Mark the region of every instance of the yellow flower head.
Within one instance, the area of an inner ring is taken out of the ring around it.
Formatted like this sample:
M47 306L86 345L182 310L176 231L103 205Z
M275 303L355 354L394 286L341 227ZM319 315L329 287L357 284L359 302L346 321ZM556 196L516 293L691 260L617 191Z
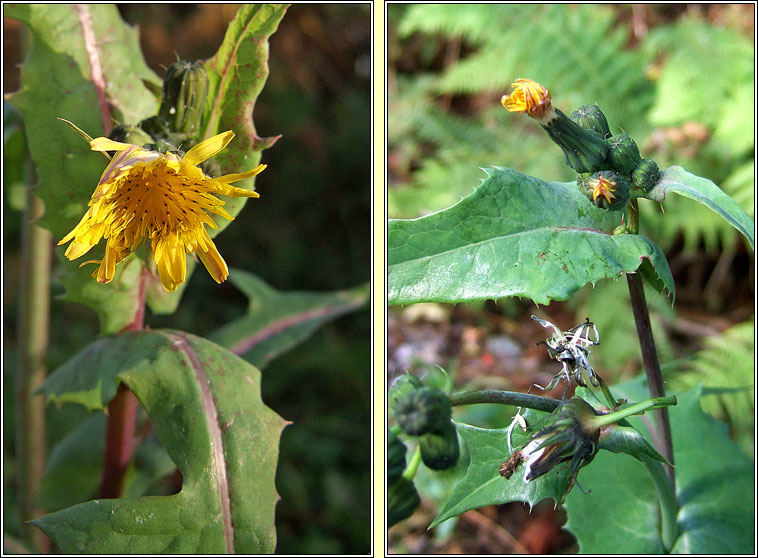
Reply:
M593 190L592 197L593 201L597 199L601 196L605 198L609 205L615 197L613 193L617 187L616 183L601 176L599 176L591 182L591 186L593 186Z
M552 103L549 91L539 83L528 79L517 79L511 85L514 90L510 95L503 95L501 99L501 103L508 111L525 113L534 119L541 120L552 112Z
M89 144L93 151L117 151L116 155L105 169L89 204L89 209L76 227L60 241L58 245L72 241L64 255L71 261L85 254L104 237L107 241L103 259L84 262L101 264L93 275L101 283L108 283L114 278L116 265L139 246L145 238L150 238L154 259L165 291L174 291L186 278L186 253L196 253L214 280L219 284L228 277L228 268L204 226L217 227L208 212L230 220L234 219L222 206L226 203L214 196L218 194L234 197L260 197L256 192L232 186L231 183L254 176L267 167L262 164L249 171L212 178L204 174L198 165L223 150L235 136L231 130L205 140L189 150L183 159L172 153L153 152L136 145L116 142L104 137L94 138Z

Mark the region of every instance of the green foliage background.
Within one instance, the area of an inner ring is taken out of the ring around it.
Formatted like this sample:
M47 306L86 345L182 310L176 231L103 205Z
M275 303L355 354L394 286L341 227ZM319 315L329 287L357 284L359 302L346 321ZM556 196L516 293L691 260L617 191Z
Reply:
M370 142L370 105L368 59L370 52L369 6L292 6L271 41L270 77L255 108L255 122L260 136L283 136L264 156L267 179L256 182L263 203L250 204L215 242L230 267L253 272L278 290L330 291L362 284L369 280ZM278 553L363 553L368 551L370 509L370 350L368 310L340 318L317 331L309 340L266 366L262 382L263 401L292 423L283 435L276 485L283 499L277 506ZM159 75L176 59L202 59L214 54L237 7L181 5L126 5L121 12L127 22L140 25L140 40L149 66ZM25 179L23 163L25 148L23 134L12 135L15 115L5 104L6 145L4 171L4 255L6 292L4 342L4 448L6 479L13 479L13 409L16 344L20 206ZM145 322L154 328L171 327L206 336L227 322L244 317L249 301L229 282L217 286L206 274L194 273L191 277L177 313L167 316L148 315ZM98 334L98 318L86 307L53 299L49 369L53 370ZM66 404L60 409L48 408L48 449L89 416L83 408ZM12 482L3 503L6 530L17 531ZM6 69L14 66L13 49L6 49ZM53 296L61 295L62 287L53 279ZM150 493L160 493L166 486L154 486Z

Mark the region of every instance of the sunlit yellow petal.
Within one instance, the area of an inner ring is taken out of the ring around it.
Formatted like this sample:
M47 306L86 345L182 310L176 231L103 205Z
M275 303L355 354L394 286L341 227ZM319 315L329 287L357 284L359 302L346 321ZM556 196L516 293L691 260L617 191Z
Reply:
M526 79L518 79L511 85L514 90L510 95L503 95L501 99L501 103L506 110L513 112L520 112L525 113L531 117L540 120L552 111L552 102L550 93L545 87L534 81Z
M201 142L189 150L184 157L184 161L192 165L196 165L212 157L219 152L224 149L235 136L232 131L228 131L216 135Z
M234 132L228 131L202 142L193 148L182 158L175 154L150 151L140 146L115 142L106 138L96 138L90 142L93 150L118 152L104 170L83 218L58 244L71 243L65 251L66 258L74 260L86 254L104 238L106 242L104 259L85 262L99 264L93 275L102 284L113 280L118 264L149 238L161 282L167 291L175 291L186 279L186 253L197 253L215 282L224 281L228 275L228 268L207 232L207 227L216 228L212 215L218 215L230 220L234 217L223 208L225 202L215 196L219 194L236 197L259 197L256 192L231 186L230 183L254 176L264 170L265 164L249 171L229 174L216 179L205 175L197 165L221 151L234 138Z
M224 175L215 179L220 182L227 184L235 182L244 179L252 177L258 174L264 170L268 166L265 164L261 164L251 170L246 172L230 174Z
M132 147L134 147L133 145L114 141L104 137L100 137L93 139L90 143L91 151L123 151Z
M198 249L198 255L212 278L218 283L225 281L228 276L228 269L226 264L212 240L209 243L207 250Z

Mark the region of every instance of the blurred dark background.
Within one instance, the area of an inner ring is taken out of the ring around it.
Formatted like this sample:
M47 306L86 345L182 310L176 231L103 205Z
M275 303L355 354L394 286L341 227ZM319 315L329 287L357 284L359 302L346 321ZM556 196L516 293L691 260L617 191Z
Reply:
M262 197L249 205L215 241L230 268L240 268L259 275L276 289L325 291L352 287L370 281L370 118L370 6L345 4L304 4L291 6L270 42L270 76L253 112L258 135L283 137L262 156L268 167L255 184ZM370 324L368 307L327 324L301 345L271 362L263 372L263 401L292 424L283 431L276 486L282 498L277 507L278 553L368 553L370 532ZM117 6L126 22L139 27L145 60L159 76L178 58L190 60L208 58L215 53L239 5L207 4L124 4ZM14 520L13 452L14 424L13 412L21 207L17 177L20 172L5 168L5 193L3 200L4 262L4 442L6 527L12 531ZM246 312L247 299L228 282L217 286L202 269L193 274L177 312L169 316L147 316L146 322L151 328L172 327L203 336ZM87 308L53 299L49 368L50 372L98 335L97 316ZM16 91L23 33L20 23L5 19L4 57L5 92ZM69 405L59 410L48 407L48 449L87 414ZM61 294L62 288L53 280L53 296Z

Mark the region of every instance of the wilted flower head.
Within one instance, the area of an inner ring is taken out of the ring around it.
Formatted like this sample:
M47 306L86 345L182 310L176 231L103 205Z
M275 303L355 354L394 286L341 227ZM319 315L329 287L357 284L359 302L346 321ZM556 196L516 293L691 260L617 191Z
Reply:
M530 117L540 120L552 112L552 106L551 97L549 91L540 84L534 81L527 79L517 79L511 85L514 90L510 95L503 95L501 99L501 103L509 112L520 112L528 114Z
M138 247L145 238L149 238L161 281L166 291L174 291L186 278L186 253L196 253L214 280L219 283L228 277L228 268L204 226L217 227L208 212L230 220L234 219L222 206L226 203L217 198L217 194L235 197L260 197L255 191L234 187L231 183L254 176L267 167L262 164L249 171L212 178L204 174L198 165L223 150L235 136L231 130L204 140L192 148L182 158L171 152L165 153L150 151L136 145L117 142L101 136L90 141L91 150L117 152L104 171L89 204L89 209L76 227L60 241L59 245L71 241L64 255L71 260L79 258L105 238L106 243L104 259L85 262L101 264L93 275L101 284L113 280L117 264Z
M571 478L576 480L576 474L581 467L591 462L598 450L599 427L594 426L590 418L596 416L595 410L582 399L575 397L561 404L551 415L550 424L536 433L521 451L520 456L525 462L524 481L530 481L545 474L561 463L570 461Z

